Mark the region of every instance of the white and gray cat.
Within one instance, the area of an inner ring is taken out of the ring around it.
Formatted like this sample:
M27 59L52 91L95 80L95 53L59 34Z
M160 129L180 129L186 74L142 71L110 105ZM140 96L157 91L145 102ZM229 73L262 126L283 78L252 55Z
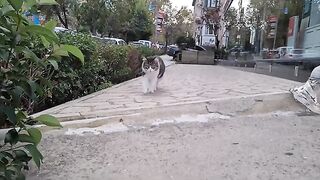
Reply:
M159 81L161 80L164 74L165 70L165 65L163 61L160 57L149 57L147 58L143 57L142 68L143 73L144 71L143 80L143 93L147 94L148 93L154 93L157 89Z

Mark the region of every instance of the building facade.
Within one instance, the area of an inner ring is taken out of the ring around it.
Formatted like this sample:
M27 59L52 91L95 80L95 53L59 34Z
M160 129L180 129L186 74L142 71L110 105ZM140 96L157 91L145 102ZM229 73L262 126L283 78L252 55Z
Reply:
M305 1L304 5L303 16L300 27L300 33L299 31L300 37L300 44L301 42L303 48L308 49L310 49L320 51L320 0L303 0Z
M197 46L198 45L215 47L217 39L219 42L219 47L226 47L228 43L228 32L226 28L225 22L223 21L224 17L230 6L233 0L193 0L192 4L194 8L194 15L193 32L194 30L193 37L195 38Z

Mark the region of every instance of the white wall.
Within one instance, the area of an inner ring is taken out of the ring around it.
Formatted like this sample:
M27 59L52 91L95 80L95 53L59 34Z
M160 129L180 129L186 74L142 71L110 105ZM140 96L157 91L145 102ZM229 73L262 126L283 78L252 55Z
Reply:
M302 46L306 49L319 50L320 52L320 24L313 26L306 29L304 39L304 46Z

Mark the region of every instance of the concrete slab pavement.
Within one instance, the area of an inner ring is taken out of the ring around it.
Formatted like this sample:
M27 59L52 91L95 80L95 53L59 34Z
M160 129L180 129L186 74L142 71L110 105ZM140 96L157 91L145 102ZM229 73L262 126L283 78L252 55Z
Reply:
M178 64L169 67L157 93L144 96L141 90L141 78L135 79L43 112L52 114L61 118L64 128L59 130L51 130L44 133L40 148L44 155L44 163L39 172L33 165L26 178L37 180L58 179L65 180L98 180L102 179L119 180L165 180L169 179L182 180L194 180L219 179L223 180L238 179L254 180L275 179L289 180L294 179L318 180L320 176L320 143L319 139L320 131L320 124L319 117L305 112L304 108L294 101L287 90L301 84L296 82L217 66L183 65ZM91 119L85 119L91 117L99 117Z
M125 115L129 113L133 110L137 111L149 108L159 108L167 106L179 105L187 103L200 102L216 99L237 97L255 95L270 93L287 93L289 89L301 85L301 83L273 77L245 72L217 66L189 65L176 64L167 68L164 78L159 84L159 90L154 94L145 95L142 93L141 78L134 79L101 91L47 110L37 114L50 114L58 117L62 121L76 120L89 118L106 117L116 115ZM169 65L171 61L166 61Z

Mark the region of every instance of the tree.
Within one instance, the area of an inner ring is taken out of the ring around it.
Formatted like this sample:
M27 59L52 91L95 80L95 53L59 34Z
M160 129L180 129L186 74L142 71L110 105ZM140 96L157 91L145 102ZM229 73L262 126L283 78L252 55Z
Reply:
M288 13L286 15L282 10L280 13L278 25L277 32L276 46L284 46L287 44L288 34L287 36L288 32L289 21L290 17L295 16L299 16L300 22L302 18L303 8L304 1L298 0L289 0L285 2L283 6L288 9Z
M279 7L278 0L272 0L268 1L260 0L251 0L249 5L246 10L245 17L245 23L247 27L256 32L256 40L255 44L256 48L256 51L260 51L260 43L265 39L266 35L264 35L267 29L266 30L267 24L267 19L270 15L274 15L278 12L277 9ZM259 37L263 37L263 39L262 39Z
M149 39L152 34L152 24L153 26L151 14L149 12L147 8L148 7L145 0L137 0L137 2L134 9L132 18L130 22L131 26L131 28L130 28L136 37L135 39Z
M47 16L47 21L55 16L56 16L61 24L66 28L68 29L69 27L69 19L70 17L69 10L71 7L76 1L77 0L56 0L57 4L52 6L53 5L40 5L39 8L40 11Z
M227 12L224 20L226 29L229 33L229 38L228 45L229 47L234 45L236 44L237 34L237 28L238 24L237 19L237 10L233 7L231 7Z
M173 7L171 2L170 2L163 4L163 9L166 15L165 20L164 33L165 31L165 38L166 44L171 43L175 43L178 37L183 36L191 36L192 34L192 24L193 20L192 11L186 7L182 6L179 10L174 7Z

